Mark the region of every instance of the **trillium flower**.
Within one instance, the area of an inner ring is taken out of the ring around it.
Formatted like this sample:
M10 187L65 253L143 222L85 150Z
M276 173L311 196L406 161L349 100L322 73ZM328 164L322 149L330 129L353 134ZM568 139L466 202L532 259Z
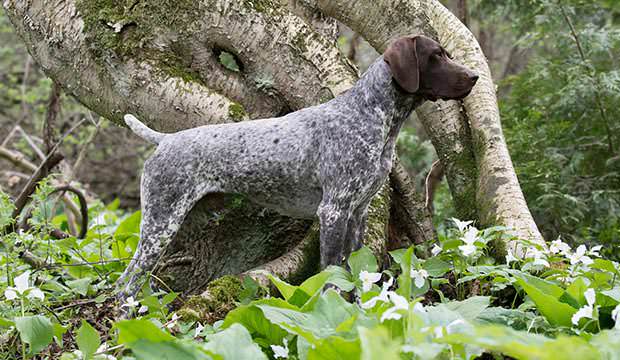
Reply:
M550 249L549 249L551 253L556 254L560 253L566 256L570 254L571 250L570 246L558 238L558 239L551 242Z
M389 300L388 294L390 293L389 288L392 286L393 282L393 278L390 278L389 280L383 283L382 288L382 289L379 295L372 298L366 302L361 304L361 307L365 309L369 309L374 307L375 306L377 302L388 302Z
M194 337L198 337L204 329L206 327L201 324L202 323L197 323L197 328L196 326Z
M29 298L37 298L43 301L44 297L44 293L36 287L29 286L29 281L30 271L27 271L22 274L14 278L15 287L8 287L4 293L5 297L9 300L13 300L25 295Z
M451 218L451 219L455 224L461 233L462 232L467 228L467 227L473 223L473 221L460 221L460 220L455 218Z
M473 254L477 251L477 246L476 248L475 242L477 238L478 229L474 227L469 227L467 231L464 235L462 239L465 245L458 246L464 256L469 256Z
M580 262L587 266L592 264L594 262L593 261L590 257L586 255L587 249L585 245L580 245L576 250L574 254L570 256L570 263L573 265L580 263Z
M512 262L518 262L518 259L513 255L512 251L508 250L507 251L507 255L505 256L506 260L506 264L508 265Z
M593 247L588 251L588 255L594 256L596 257L600 257L599 251L602 249L602 245L598 245Z
M362 282L362 288L363 292L367 292L371 289L373 284L380 280L382 275L381 273L371 273L365 270L360 272L359 277L359 278Z
M131 296L127 298L125 303L120 306L121 308L125 307L129 308L133 308L132 309L139 305L139 301L135 300L133 296Z
M401 296L394 292L389 292L388 295L390 300L394 305L394 306L385 311L382 315L380 321L383 322L390 319L399 320L403 316L397 311L404 310L408 310L409 304L405 297Z
M435 243L431 249L431 252L432 256L436 256L440 253L441 253L443 249L439 246L436 244Z
M271 345L271 348L274 353L274 358L278 359L279 358L288 358L289 354L288 344L287 343L287 339L284 339L283 342L284 346L276 345Z
M422 288L425 284L428 277L428 273L427 271L423 269L417 270L412 268L410 274L411 278L414 279L414 283L417 289L418 288Z
M138 314L142 314L147 312L148 311L148 307L146 305L142 305L138 310Z
M546 259L546 254L542 251L541 251L534 247L530 247L527 251L526 256L528 258L533 259L532 265L537 266L550 267L549 263Z
M168 329L172 329L177 323L177 321L179 317L175 312L172 316L172 317L168 324L166 324L166 326Z
M620 320L619 322L620 316L620 304L613 309L611 314L612 318L615 322L615 327L616 329L620 329Z
M593 319L593 313L596 296L594 289L590 288L586 290L584 294L587 304L582 307L572 316L571 320L574 325L577 326L582 318L588 318Z

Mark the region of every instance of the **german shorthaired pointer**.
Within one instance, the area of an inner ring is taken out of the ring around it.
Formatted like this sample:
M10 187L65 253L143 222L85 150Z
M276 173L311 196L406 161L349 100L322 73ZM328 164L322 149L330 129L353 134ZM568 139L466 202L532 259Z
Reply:
M142 216L141 239L135 255L122 277L125 287L119 296L123 298L136 293L138 272L152 270L160 254L174 236L193 205L208 193L240 193L261 205L292 217L311 218L318 215L320 223L320 262L322 267L333 264L342 264L350 252L360 247L366 223L368 205L390 172L397 136L403 123L415 108L426 100L461 99L468 95L479 77L470 70L454 62L446 51L432 39L421 35L396 39L380 58L374 62L353 88L324 104L303 109L277 118L204 126L168 134L152 131L130 114L125 116L126 123L136 134L158 146L155 153L145 162L141 186Z

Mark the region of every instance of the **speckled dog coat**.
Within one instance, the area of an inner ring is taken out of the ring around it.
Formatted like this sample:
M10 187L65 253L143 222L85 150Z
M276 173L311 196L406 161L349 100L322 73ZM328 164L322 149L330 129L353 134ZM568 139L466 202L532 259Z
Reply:
M127 282L123 295L135 295L137 270L150 271L194 204L208 193L237 193L246 195L250 200L288 216L302 218L319 217L321 266L342 263L351 251L360 247L365 228L369 203L386 179L391 168L396 139L403 123L424 99L422 95L408 93L395 83L390 65L380 56L352 88L327 103L303 109L278 118L204 126L169 134L154 132L131 115L125 115L125 122L136 134L159 146L144 165L141 194L142 209L141 239L136 253L122 278Z

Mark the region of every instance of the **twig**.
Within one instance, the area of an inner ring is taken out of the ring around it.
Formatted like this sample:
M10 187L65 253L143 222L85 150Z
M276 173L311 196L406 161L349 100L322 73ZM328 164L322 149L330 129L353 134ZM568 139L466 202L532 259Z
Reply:
M594 77L596 74L596 69L588 64L588 61L583 50L580 39L572 22L565 10L560 0L558 1L559 7L563 17L569 27L572 36L574 40L584 67L590 72L589 76L591 77L594 83L594 93L597 106L606 129L607 135L608 149L611 154L614 154L614 146L612 138L612 133L604 106L602 102L600 91L598 84L594 81Z
M86 120L83 119L76 124L66 132L62 138L56 143L44 161L39 166L33 174L28 182L14 203L15 209L12 215L12 219L16 219L23 209L26 204L29 197L36 189L38 182L42 179L41 175L45 172L44 169L50 169L61 161L63 157L62 155L56 153L57 149L67 136L68 136ZM7 225L2 232L6 233L12 226L11 225Z
M20 152L9 149L3 146L0 146L0 158L4 158L20 169L32 172L36 171L37 167L36 165L27 160L25 155Z
M43 130L43 137L46 154L50 152L55 142L54 139L54 124L56 120L57 116L60 111L61 101L61 93L62 89L58 82L54 82L51 90L47 112Z
M40 159L44 159L45 155L41 150L35 143L31 137L24 131L22 127L18 125L16 128L17 130L39 157Z

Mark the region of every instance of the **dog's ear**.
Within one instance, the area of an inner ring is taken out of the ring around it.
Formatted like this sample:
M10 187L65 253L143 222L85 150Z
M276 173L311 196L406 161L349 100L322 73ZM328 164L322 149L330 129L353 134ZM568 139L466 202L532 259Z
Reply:
M413 37L410 36L397 39L390 45L384 53L384 59L389 65L394 79L407 93L415 93L419 88L419 67L418 58L416 50L416 44L417 36Z

